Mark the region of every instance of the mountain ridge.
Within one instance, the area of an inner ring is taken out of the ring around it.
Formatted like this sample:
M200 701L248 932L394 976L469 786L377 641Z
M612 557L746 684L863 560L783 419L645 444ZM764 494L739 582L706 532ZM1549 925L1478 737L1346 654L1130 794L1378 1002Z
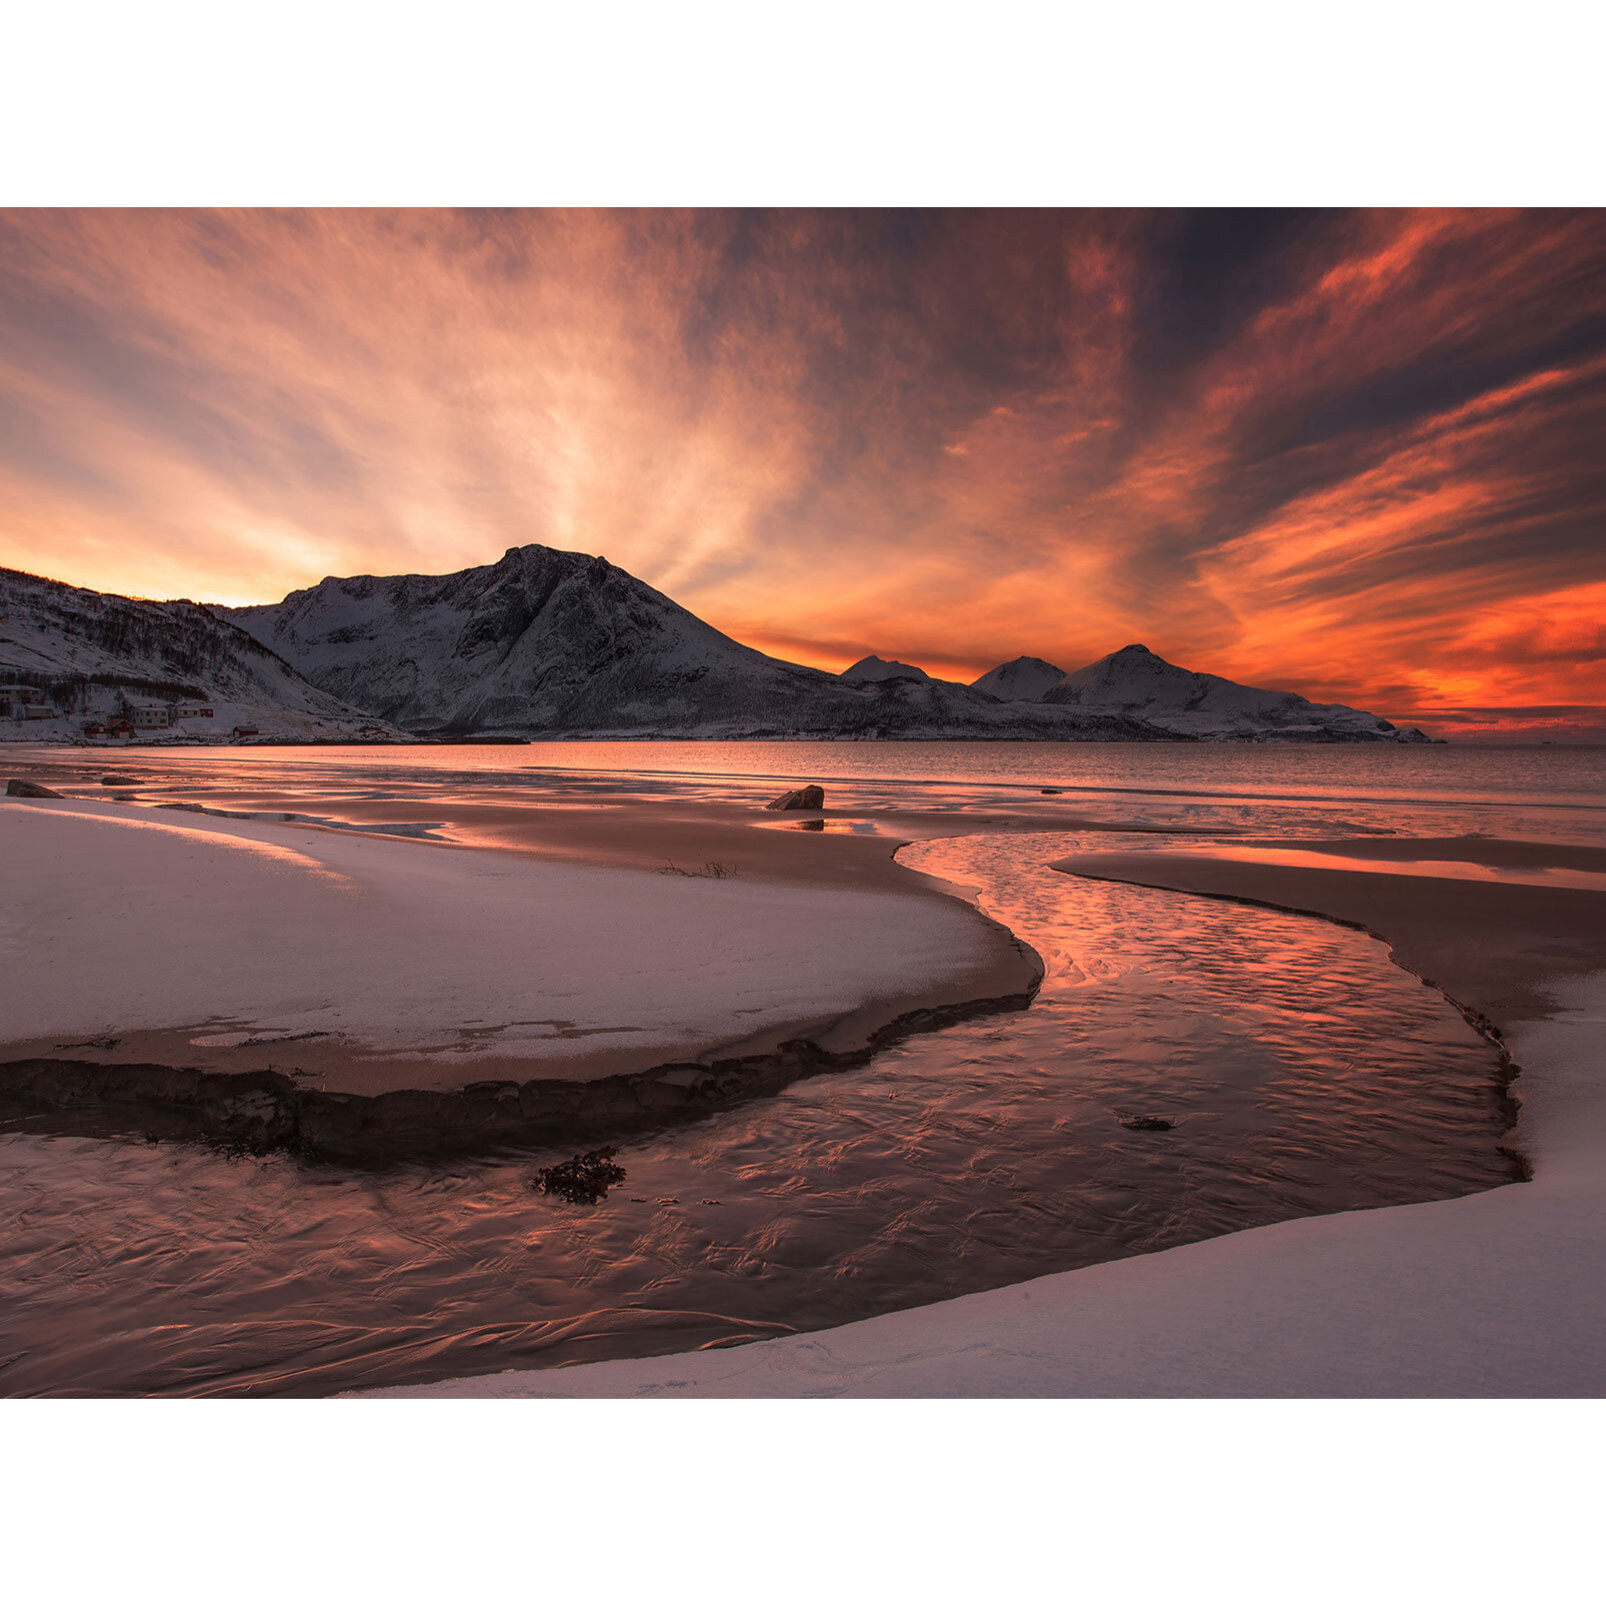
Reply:
M1376 714L1339 704L1318 704L1297 693L1253 687L1168 663L1141 643L1133 643L1070 673L1040 695L1040 703L1127 714L1195 739L1368 740L1421 743L1431 740L1418 730L1403 730Z
M513 734L579 738L663 736L709 739L773 738L1159 740L1163 733L1139 720L1082 709L1006 705L966 686L912 673L852 680L768 656L727 636L607 559L532 545L510 548L498 562L444 575L328 577L273 604L216 610L280 654L313 684L421 735Z
M1175 666L1135 643L1069 674L1043 659L1020 658L998 666L968 686L871 654L839 675L769 656L724 634L605 558L532 544L508 549L499 561L444 575L330 576L275 603L240 607L119 597L0 570L0 677L18 681L18 697L49 680L54 696L82 712L97 709L116 687L207 695L278 723L274 734L401 734L448 739L482 736L572 738L1379 741L1428 741L1365 711L1247 686Z

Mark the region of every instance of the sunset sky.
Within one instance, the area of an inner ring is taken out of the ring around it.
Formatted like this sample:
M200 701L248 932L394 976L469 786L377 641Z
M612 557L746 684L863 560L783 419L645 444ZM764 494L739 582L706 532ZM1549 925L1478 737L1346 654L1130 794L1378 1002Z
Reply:
M0 564L103 590L237 603L273 600L329 574L453 571L530 541L604 555L744 642L832 670L872 651L964 680L1023 652L1072 668L1134 640L1185 666L1370 708L1445 734L1563 734L1606 722L1606 213L563 212L471 213L0 212Z

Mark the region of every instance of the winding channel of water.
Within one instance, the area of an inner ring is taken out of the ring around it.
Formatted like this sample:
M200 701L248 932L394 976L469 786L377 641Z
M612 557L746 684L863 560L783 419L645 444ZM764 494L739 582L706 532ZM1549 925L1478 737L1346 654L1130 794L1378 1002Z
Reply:
M11 1394L314 1394L526 1366L665 1352L823 1326L1295 1216L1453 1196L1516 1179L1498 1144L1509 1122L1495 1053L1438 994L1392 964L1376 940L1320 921L1152 890L1081 881L1046 868L1085 839L1058 832L946 838L903 850L909 865L979 889L980 905L1043 954L1049 973L1034 1008L907 1040L858 1070L800 1081L777 1095L619 1146L627 1180L592 1208L533 1191L531 1174L566 1150L365 1172L277 1157L233 1160L197 1146L8 1133L0 1143L0 1392ZM1147 1115L1173 1123L1169 1130L1133 1130L1122 1122Z

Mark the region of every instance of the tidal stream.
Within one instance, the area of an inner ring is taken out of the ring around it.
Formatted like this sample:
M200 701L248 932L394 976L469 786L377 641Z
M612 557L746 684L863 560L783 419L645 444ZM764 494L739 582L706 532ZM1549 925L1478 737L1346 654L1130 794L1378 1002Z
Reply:
M856 1071L810 1077L772 1096L618 1145L626 1179L595 1206L569 1204L532 1188L531 1177L572 1148L376 1170L225 1156L200 1146L8 1133L0 1143L0 1392L13 1395L316 1394L489 1371L665 1352L807 1330L1292 1217L1460 1195L1517 1179L1516 1165L1497 1147L1510 1121L1495 1052L1438 993L1392 964L1382 943L1318 920L1158 891L1083 881L1046 868L1090 839L1048 832L957 837L906 847L903 863L977 889L980 905L1043 955L1048 974L1034 1007L911 1038ZM1151 1116L1170 1129L1122 1125Z

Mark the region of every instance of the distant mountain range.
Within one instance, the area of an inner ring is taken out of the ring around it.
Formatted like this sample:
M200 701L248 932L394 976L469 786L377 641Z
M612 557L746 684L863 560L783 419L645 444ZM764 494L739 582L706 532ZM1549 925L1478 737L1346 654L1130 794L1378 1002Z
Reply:
M838 675L772 658L734 640L604 559L531 545L510 549L499 562L449 575L330 578L272 604L240 608L131 601L0 570L0 680L54 675L76 685L161 682L338 732L379 721L422 737L470 736L1106 740L1427 741L1372 714L1183 670L1134 645L1068 675L1042 659L1018 658L965 685L872 655Z
M1297 694L1249 687L1215 675L1183 669L1164 660L1141 644L1132 644L1069 674L1039 658L1020 658L991 670L971 685L1012 702L1027 702L1128 716L1160 727L1175 736L1204 740L1365 741L1424 742L1430 739L1414 728L1403 731L1376 715L1343 705L1314 703Z

